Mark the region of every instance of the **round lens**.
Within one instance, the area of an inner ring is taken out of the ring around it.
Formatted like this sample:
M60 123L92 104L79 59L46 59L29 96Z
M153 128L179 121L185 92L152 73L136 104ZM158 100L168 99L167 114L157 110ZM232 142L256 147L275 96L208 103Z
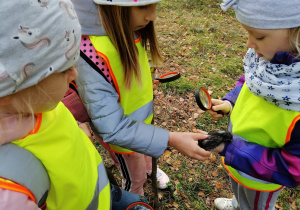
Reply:
M156 78L156 80L158 80L162 83L170 82L180 78L180 73L178 72L171 72L166 74L159 76L161 77Z
M210 109L210 104L209 95L208 97L207 92L202 89L201 90L200 88L199 93L200 100L202 104L206 109Z
M166 74L161 76L162 79L170 78L175 76L178 74L176 73L169 73L171 74Z
M205 88L199 87L201 88L196 89L194 94L197 104L201 110L205 111L211 108L212 104L211 105L211 100L210 96L208 92Z

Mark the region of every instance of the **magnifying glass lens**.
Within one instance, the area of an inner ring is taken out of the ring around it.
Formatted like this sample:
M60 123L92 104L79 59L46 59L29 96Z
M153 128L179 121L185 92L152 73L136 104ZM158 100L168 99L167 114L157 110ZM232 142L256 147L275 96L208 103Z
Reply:
M175 77L173 76L177 74L167 74L169 75L164 75L159 78L164 79L173 77Z
M197 104L201 110L205 111L211 108L212 105L210 96L208 92L205 88L198 88L195 92L195 97Z
M210 109L210 100L206 92L202 89L200 89L199 92L199 97L202 104L206 109Z
M161 77L156 78L156 80L158 80L162 83L170 82L176 80L180 78L180 73L178 72L171 72L166 74L159 76Z

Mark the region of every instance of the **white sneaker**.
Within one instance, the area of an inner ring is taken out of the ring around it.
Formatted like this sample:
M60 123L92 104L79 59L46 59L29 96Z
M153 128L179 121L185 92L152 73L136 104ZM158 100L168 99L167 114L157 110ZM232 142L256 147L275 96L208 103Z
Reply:
M235 210L235 209L232 204L232 199L222 198L218 198L214 200L214 204L217 209L220 210Z
M157 180L158 184L157 182L157 187L160 189L164 189L168 187L167 184L169 181L170 183L170 180L168 176L167 177L166 173L161 170L162 169L157 168L157 175L156 173Z

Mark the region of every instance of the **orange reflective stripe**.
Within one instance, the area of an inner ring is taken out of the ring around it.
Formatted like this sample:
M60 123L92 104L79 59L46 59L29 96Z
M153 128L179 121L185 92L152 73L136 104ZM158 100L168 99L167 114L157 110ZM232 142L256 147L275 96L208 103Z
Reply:
M245 185L235 178L225 164L225 162L223 158L221 158L222 161L225 168L230 175L231 178L233 179L239 184L246 188L257 191L257 189L253 188L250 187ZM284 187L282 186L281 185L278 189L272 190L265 190L259 189L259 191L267 192L271 192L276 191Z
M27 135L20 139L23 139L32 134L36 134L39 130L41 126L42 120L42 113L38 113L40 114L37 114L36 122L34 127Z
M73 81L69 82L76 88L76 91L78 89L76 85Z
M35 198L31 192L25 187L16 183L13 182L9 180L5 181L5 179L3 178L1 179L0 180L0 188L9 190L18 192L22 193L26 195L34 202L36 202ZM8 182L9 181L11 182Z
M136 43L140 42L141 38L140 34L139 37L135 40L135 44Z
M109 60L106 55L100 52L95 49L98 55L104 59L106 64L109 69L110 73L110 75L113 81L119 96L119 102L121 102L121 95L120 93L118 84L115 76L111 67ZM135 43L136 43L140 42L141 38L141 36L139 36L135 41L134 39Z
M293 120L291 124L288 129L286 138L285 143L289 142L290 140L291 134L294 128L296 123L300 120L300 115L297 115Z
M126 155L132 154L136 151L126 152L120 152L115 150L111 148L110 144L105 142L99 137L99 138L101 141L102 146L106 147L104 148L115 153Z
M37 116L36 123L34 129L27 135L36 134L38 132L41 126L42 120L42 113L39 113Z
M121 96L118 85L116 78L113 72L108 58L107 57L107 56L100 52L96 50L97 54L104 59L106 64L109 69L110 73L110 75L113 81L119 96L119 102L121 102Z
M134 153L136 151L127 152L123 152L117 151L113 149L110 147L110 150L114 152L115 153L126 155L129 155Z

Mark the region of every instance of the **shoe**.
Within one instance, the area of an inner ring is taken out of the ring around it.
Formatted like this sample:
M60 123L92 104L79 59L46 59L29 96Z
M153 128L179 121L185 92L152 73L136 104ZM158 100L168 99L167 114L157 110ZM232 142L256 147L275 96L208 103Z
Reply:
M217 209L220 210L235 210L235 209L232 204L232 199L222 198L218 198L214 200L214 204Z
M157 187L160 189L164 189L168 187L167 184L169 181L170 183L170 180L168 176L167 176L165 172L158 168L157 169L157 175L156 173L157 181Z

